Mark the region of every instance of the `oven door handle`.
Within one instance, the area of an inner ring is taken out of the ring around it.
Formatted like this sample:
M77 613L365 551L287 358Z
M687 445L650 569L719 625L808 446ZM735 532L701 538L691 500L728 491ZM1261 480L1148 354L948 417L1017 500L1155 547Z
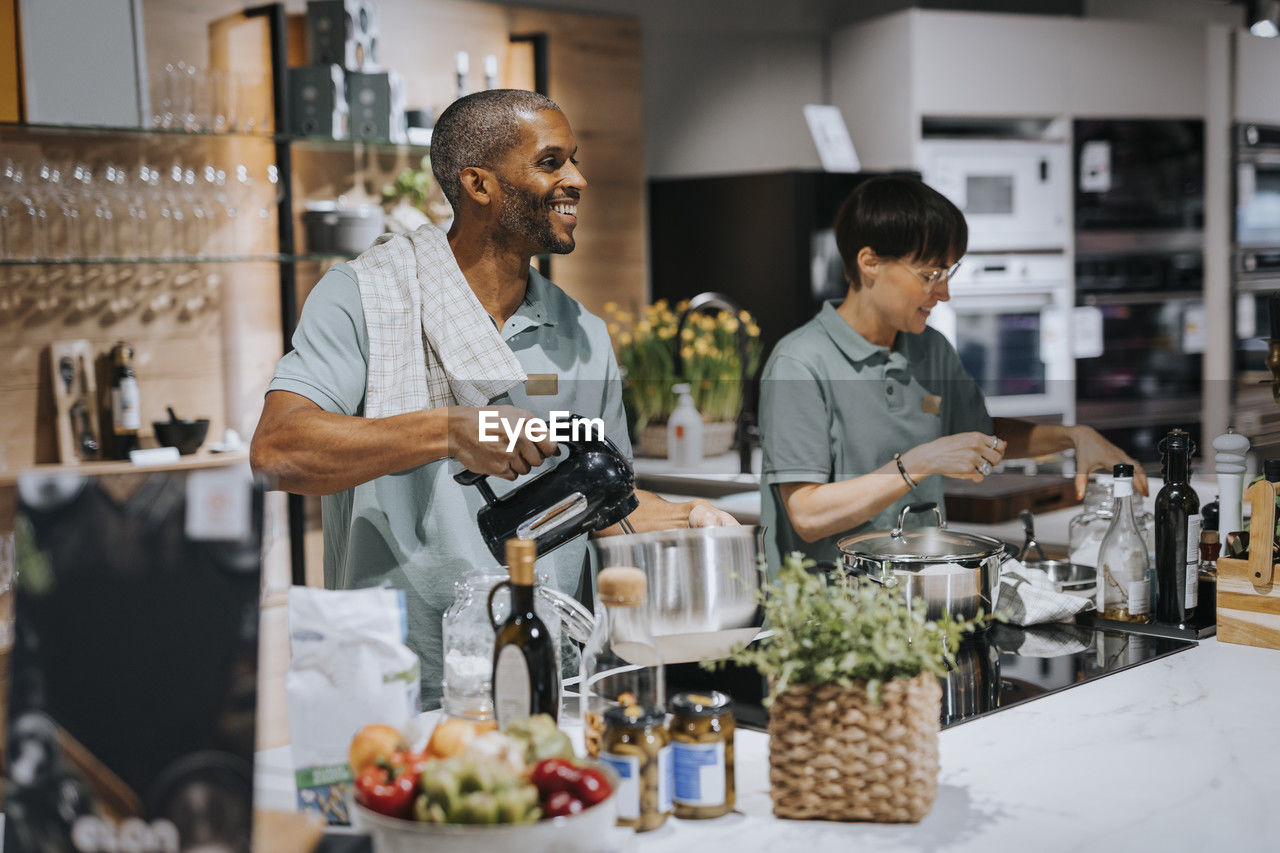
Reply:
M1146 305L1177 301L1203 301L1203 293L1199 291L1176 291L1171 292L1133 293L1108 293L1104 294L1088 293L1080 294L1083 305L1098 306L1127 305Z

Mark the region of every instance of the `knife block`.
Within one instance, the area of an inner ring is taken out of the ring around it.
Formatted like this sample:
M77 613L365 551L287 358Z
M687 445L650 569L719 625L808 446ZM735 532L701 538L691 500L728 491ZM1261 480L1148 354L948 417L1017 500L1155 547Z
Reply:
M95 368L95 357L89 340L54 341L50 347L50 371L54 401L58 459L61 463L68 464L103 458ZM92 439L91 444L81 440L85 435ZM90 451L88 447L94 444L97 450Z
M1263 480L1251 485L1246 492L1246 498L1252 509L1248 560L1221 556L1217 562L1217 636L1219 641L1280 649L1280 566L1272 562L1272 542L1275 536L1276 484Z

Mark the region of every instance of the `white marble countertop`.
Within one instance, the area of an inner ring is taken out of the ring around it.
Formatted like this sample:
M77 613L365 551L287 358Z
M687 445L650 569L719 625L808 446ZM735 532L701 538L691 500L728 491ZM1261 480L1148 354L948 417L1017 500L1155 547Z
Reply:
M948 729L940 735L941 765L939 796L931 812L920 824L900 825L790 821L772 818L768 789L767 736L740 729L736 741L738 811L712 821L669 820L661 829L635 838L638 853L739 853L757 850L853 851L1138 851L1274 851L1280 842L1271 820L1280 756L1280 652L1208 641L1189 650ZM258 807L291 808L293 791L287 747L259 753L256 794Z

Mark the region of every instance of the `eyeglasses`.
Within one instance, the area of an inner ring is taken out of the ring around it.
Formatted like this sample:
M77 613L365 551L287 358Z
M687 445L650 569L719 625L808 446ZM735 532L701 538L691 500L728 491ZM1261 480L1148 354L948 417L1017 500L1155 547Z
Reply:
M921 279L927 293L931 293L951 280L961 266L962 261L958 261L950 267L945 269L920 270L903 262L900 262Z

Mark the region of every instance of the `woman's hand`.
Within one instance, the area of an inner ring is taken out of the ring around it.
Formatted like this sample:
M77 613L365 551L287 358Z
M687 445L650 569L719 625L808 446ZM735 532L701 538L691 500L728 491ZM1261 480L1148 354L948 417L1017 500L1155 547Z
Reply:
M912 480L918 483L930 474L938 474L957 479L964 479L980 482L991 472L991 468L1003 458L1006 443L994 436L975 432L966 432L940 438L913 448L900 456Z
M1075 479L1077 498L1083 499L1089 473L1094 470L1103 469L1110 472L1114 464L1129 464L1134 466L1134 487L1144 496L1148 495L1148 484L1145 472L1132 458L1100 435L1091 427L1084 425L1078 425L1070 428L1071 441L1075 448L1077 472Z

